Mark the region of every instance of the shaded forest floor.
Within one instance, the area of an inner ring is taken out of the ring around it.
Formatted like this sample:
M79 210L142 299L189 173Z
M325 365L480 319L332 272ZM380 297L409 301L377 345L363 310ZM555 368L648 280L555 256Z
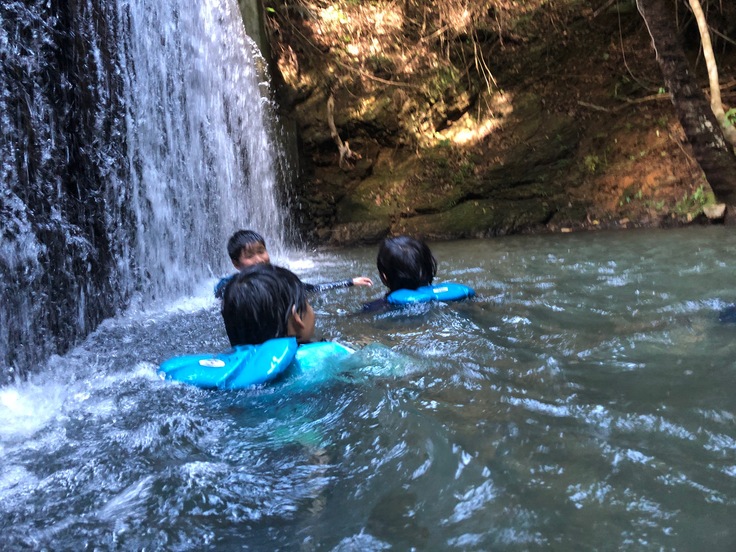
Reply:
M302 175L297 186L304 234L320 243L374 242L386 233L405 232L440 238L620 227L671 226L705 221L702 206L714 202L710 189L692 155L666 91L645 24L632 2L617 1L497 2L496 7L475 15L472 31L450 32L454 15L418 2L405 2L401 16L395 16L398 5L389 3L320 2L315 0L271 16L273 45L282 105L300 133ZM715 45L725 109L736 104L736 47L716 35ZM334 118L339 133L361 157L352 167L339 166L336 144L325 120L325 102L331 93L337 102ZM677 15L691 64L706 90L707 80L696 28L687 13ZM725 37L736 30L736 8L728 6L718 22ZM427 19L432 9L441 11L436 21Z
M531 49L520 47L508 53L521 66L538 68L538 79L524 79L523 84L540 96L551 111L563 112L581 123L582 133L573 164L578 180L568 188L573 203L584 206L586 216L558 220L548 229L604 227L659 226L687 224L692 221L707 222L702 214L702 205L715 201L708 185L690 150L668 94L662 87L662 78L649 35L634 5L623 3L607 3L596 9L584 10L554 47L560 50L554 63L547 64ZM724 102L733 105L736 101L736 52L733 46L721 41L718 58ZM707 78L705 65L691 21L690 27L682 25L692 69L699 75L703 89L707 94Z

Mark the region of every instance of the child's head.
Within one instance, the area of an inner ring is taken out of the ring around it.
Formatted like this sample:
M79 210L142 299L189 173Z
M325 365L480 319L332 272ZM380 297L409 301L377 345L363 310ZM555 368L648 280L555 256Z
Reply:
M315 322L314 312L307 300L307 295L303 284L297 276L287 269L269 264L261 263L246 268L234 276L225 288L222 307L222 314L228 336L232 346L239 345L260 344L270 339L295 336L300 343L308 341L313 337Z
M238 230L229 239L227 245L228 253L235 268L239 270L256 264L265 263L270 263L270 258L266 247L264 238L257 232L250 230Z
M436 261L427 245L422 241L406 236L400 236L384 239L379 248L377 259L377 267L382 281L392 292L401 289L408 289L413 290L426 285L431 285L437 270Z

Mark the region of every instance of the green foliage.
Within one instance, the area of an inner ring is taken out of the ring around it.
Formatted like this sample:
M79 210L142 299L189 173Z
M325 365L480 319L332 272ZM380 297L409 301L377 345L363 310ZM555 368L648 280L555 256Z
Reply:
M464 160L459 166L457 171L452 175L452 180L455 185L459 185L462 184L472 177L473 173L473 165L470 161Z
M449 160L445 157L439 157L435 159L435 164L437 168L442 169L448 169L449 167Z
M649 152L646 150L641 150L636 154L630 154L628 158L632 161L643 158L647 156Z
M375 76L383 76L387 78L396 70L395 62L390 57L379 55L371 55L366 60L366 66Z
M442 99L447 90L453 87L459 78L459 74L457 70L454 66L448 64L440 67L435 76L426 83L427 89L427 95L431 101L438 101Z
M664 207L665 203L665 200L657 200L659 201L654 201L648 202L645 204L649 207L653 207L657 211L662 211Z
M725 113L727 124L732 126L736 124L736 108L731 108Z
M432 167L432 175L436 182L442 182L456 188L460 188L469 183L473 182L475 178L475 170L477 165L477 161L469 158L459 158L444 150L449 146L440 143L439 147L428 154L427 158Z
M601 161L597 155L586 155L584 159L584 164L587 171L592 174L596 173L597 169L601 167Z
M679 216L694 216L702 212L704 206L716 202L713 193L707 190L701 185L690 194L685 193L672 209L671 212ZM665 209L666 201L663 199L656 201L652 199L644 199L642 189L634 191L634 187L630 186L623 194L619 202L619 207L629 207L634 208L638 205L661 212Z
M629 205L633 200L641 201L643 197L643 193L641 189L639 189L632 195L625 193L623 197L619 202L619 206Z
M680 201L678 201L674 208L674 212L681 215L690 214L695 214L700 213L705 205L715 203L715 198L712 192L706 192L703 186L701 185L691 194L685 193Z

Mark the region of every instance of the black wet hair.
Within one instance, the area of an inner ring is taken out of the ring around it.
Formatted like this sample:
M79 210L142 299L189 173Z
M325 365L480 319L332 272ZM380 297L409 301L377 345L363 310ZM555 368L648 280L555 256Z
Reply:
M428 246L423 241L407 236L398 236L384 239L379 248L377 259L377 268L387 286L392 292L401 289L408 289L413 290L426 285L431 285L437 270L437 263Z
M267 264L258 264L246 268L235 275L227 285L223 294L222 314L228 337L232 346L241 345L260 344L270 339L288 336L288 322L294 306L300 315L306 311L307 303L307 295L304 285L296 275L283 267Z
M252 230L244 230L242 229L235 232L229 239L227 243L227 247L228 253L233 262L237 262L239 259L243 248L255 243L259 243L265 247L266 245L263 236Z

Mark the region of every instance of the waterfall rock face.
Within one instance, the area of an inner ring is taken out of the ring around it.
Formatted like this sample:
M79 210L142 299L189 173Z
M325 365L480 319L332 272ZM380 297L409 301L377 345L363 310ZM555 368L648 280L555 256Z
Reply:
M98 4L94 14L86 2L38 1L4 2L0 8L0 116L3 128L0 144L0 226L3 238L0 247L0 360L4 367L2 377L6 380L78 339L123 304L132 289L120 285L115 275L120 265L129 266L130 240L121 231L129 222L125 198L120 196L120 182L126 179L124 120L121 107L123 82L117 61L117 18L114 5Z
M246 34L236 0L204 0L195 4L184 0L30 0L3 2L0 8L0 172L0 384L22 377L55 353L62 353L110 316L136 301L141 305L191 292L197 283L228 270L225 242L231 233L241 227L255 227L269 240L269 248L278 252L285 240L281 177L287 172L273 139L277 125L273 117L266 65Z

